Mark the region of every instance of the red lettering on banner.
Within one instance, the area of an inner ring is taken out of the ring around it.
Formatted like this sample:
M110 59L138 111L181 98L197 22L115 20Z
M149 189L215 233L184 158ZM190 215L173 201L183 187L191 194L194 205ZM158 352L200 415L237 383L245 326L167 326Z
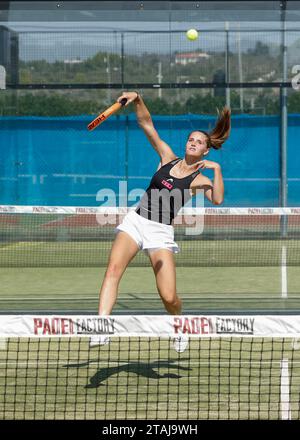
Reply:
M43 325L43 332L41 333L46 334L51 334L51 330L49 322L50 321L46 318Z
M186 333L190 334L191 332L191 330L190 323L188 318L185 318L182 330L182 333Z
M190 334L210 334L212 331L212 324L210 319L205 317L195 317L193 318L174 318L174 328L175 334L183 333Z
M202 319L201 317L201 333L204 334L209 334L210 332L210 322L207 318L203 317Z
M40 328L42 328L42 319L38 318L34 318L34 334L37 335Z
M64 334L68 334L68 320L66 319L62 319L61 322L61 333Z
M191 321L191 333L193 334L197 334L199 333L199 329L198 320L197 318L192 318Z
M51 325L52 334L54 334L54 335L59 333L58 329L59 325L58 327L58 321L60 321L56 318L52 319L52 327Z
M182 327L182 319L180 318L174 318L174 325L173 323L175 334L178 334Z
M70 330L70 334L74 334L73 321L71 320L73 319L69 320Z
M36 335L40 334L47 335L54 335L61 334L63 335L74 334L74 327L72 319L64 318L54 318L50 319L46 318L34 318L34 334Z

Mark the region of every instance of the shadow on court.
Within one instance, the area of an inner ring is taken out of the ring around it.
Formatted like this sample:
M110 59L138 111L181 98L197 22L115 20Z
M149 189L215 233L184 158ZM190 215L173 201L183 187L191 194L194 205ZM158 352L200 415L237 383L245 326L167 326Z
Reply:
M150 363L136 362L132 362L117 366L101 368L90 378L90 383L84 387L87 388L97 388L102 385L104 386L103 381L104 382L112 376L123 372L136 374L138 376L142 376L146 378L159 380L160 379L179 379L183 377L178 374L169 372L168 373L160 374L155 370L162 368L178 370L184 371L188 371L193 370L189 367L185 367L177 365L172 363L176 361L157 361ZM92 360L92 361L76 364L70 364L63 366L66 368L81 368L89 366L92 362L98 362L98 360Z

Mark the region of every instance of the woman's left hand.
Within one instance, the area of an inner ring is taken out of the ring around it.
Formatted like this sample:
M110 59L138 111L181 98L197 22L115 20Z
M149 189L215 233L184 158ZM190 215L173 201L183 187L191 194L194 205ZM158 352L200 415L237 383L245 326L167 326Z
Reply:
M215 162L207 160L203 160L198 162L199 165L199 169L215 169L213 170L219 169L221 168L219 164Z
M124 98L128 99L127 100L125 107L127 106L138 98L138 93L134 91L135 92L123 92L121 96L117 98L117 102L119 102Z

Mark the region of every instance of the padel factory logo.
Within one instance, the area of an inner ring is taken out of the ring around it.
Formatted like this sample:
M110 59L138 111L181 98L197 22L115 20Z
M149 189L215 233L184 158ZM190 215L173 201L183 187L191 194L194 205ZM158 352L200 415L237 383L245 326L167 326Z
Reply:
M92 335L97 334L101 335L103 334L110 335L115 333L115 320L112 318L75 318L77 319L58 317L40 317L38 318L33 318L33 328L34 334L39 336L50 335Z
M56 213L58 211L58 207L50 206L49 207L45 206L33 206L32 208L32 212L35 213Z
M187 334L194 335L199 334L204 335L213 333L213 327L211 319L206 317L176 317L173 322L174 332L176 334Z
M245 334L250 335L254 334L254 325L255 319L253 318L215 317L176 317L173 322L174 332L175 334L200 335L223 334Z
M11 206L1 205L0 208L0 213L12 213L16 212L16 208L15 206Z
M77 214L93 214L91 213L97 214L97 208L89 207L76 207L75 210Z
M274 213L274 209L272 208L248 208L248 214L258 215L262 214L266 215L268 214L272 214Z
M216 215L226 215L226 214L230 215L230 208L218 208L208 207L210 208L205 208L205 214Z
M216 317L215 325L216 333L219 334L241 334L254 335L254 326L255 318L230 318Z

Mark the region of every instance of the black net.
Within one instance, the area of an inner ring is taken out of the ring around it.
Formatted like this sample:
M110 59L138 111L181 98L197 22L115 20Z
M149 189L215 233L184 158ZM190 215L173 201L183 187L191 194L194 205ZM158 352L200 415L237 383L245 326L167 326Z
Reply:
M292 339L252 338L226 338L192 339L185 353L176 353L171 339L134 337L130 338L113 338L109 345L89 348L89 338L54 338L40 339L18 338L8 339L0 353L0 419L211 419L277 419L288 418L299 419L300 352L293 349Z
M176 266L274 266L299 265L300 245L300 215L297 208L243 208L205 209L191 208L188 214L179 215L175 221L175 239L182 251L176 255ZM5 207L0 215L0 267L97 267L106 265L113 240L115 236L115 227L124 219L124 209L116 209L114 214L107 214L107 210L92 208L29 207L22 213L22 207ZM135 266L144 266L150 264L146 253L140 251L131 264Z

